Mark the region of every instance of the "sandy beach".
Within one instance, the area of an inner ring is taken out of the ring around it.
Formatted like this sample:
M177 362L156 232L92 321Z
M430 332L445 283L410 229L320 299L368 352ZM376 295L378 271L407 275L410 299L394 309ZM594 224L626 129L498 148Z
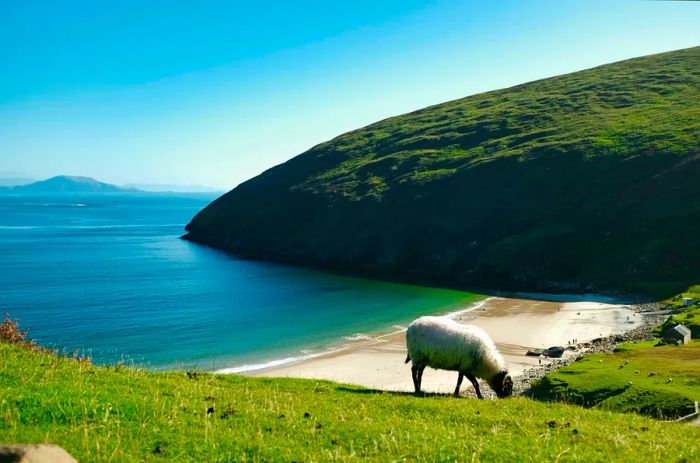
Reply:
M539 363L538 358L524 355L530 348L544 348L555 345L565 346L575 338L579 342L585 342L599 337L622 333L639 326L643 322L630 306L593 302L558 302L492 297L462 311L449 314L455 320L480 326L493 338L508 364L512 375L517 376L525 369ZM244 373L251 376L288 377L324 379L385 390L412 391L410 367L404 363L406 355L404 327L397 327L396 332L351 342L333 351L298 362ZM423 378L423 389L428 392L453 392L457 374L450 372L428 369Z

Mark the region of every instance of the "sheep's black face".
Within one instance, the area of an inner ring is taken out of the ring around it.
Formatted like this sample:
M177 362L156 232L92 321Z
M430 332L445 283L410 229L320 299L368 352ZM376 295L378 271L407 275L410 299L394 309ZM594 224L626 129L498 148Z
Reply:
M511 396L513 392L513 382L511 378L507 372L500 372L494 379L495 384L493 388L499 398L503 398Z

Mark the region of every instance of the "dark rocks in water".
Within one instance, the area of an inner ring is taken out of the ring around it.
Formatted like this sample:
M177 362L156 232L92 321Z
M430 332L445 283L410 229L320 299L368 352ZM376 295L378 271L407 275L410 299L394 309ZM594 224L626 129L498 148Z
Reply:
M541 356L543 353L543 349L531 349L527 351L526 355L529 356Z
M542 351L542 354L548 357L557 358L561 358L565 350L565 348L561 346L552 346Z

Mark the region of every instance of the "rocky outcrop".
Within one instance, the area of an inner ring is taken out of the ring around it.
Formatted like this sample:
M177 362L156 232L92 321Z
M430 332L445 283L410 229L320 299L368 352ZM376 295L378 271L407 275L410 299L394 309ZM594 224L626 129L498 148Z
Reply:
M60 447L48 444L18 444L14 445L0 445L0 463L78 463L70 454Z
M565 351L565 348L561 346L553 346L543 350L542 355L552 358L561 358Z

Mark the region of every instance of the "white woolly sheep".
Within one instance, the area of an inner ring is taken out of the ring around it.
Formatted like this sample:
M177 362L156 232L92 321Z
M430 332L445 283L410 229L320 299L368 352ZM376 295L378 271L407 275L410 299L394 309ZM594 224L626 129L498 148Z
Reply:
M499 398L511 396L513 383L508 373L505 362L491 339L481 328L471 325L464 325L446 317L424 316L412 322L408 327L406 334L408 353L406 363L412 360L412 376L416 394L420 394L423 371L428 366L433 368L460 372L454 393L457 397L464 376L474 385L477 396L482 399L477 377L486 380Z

